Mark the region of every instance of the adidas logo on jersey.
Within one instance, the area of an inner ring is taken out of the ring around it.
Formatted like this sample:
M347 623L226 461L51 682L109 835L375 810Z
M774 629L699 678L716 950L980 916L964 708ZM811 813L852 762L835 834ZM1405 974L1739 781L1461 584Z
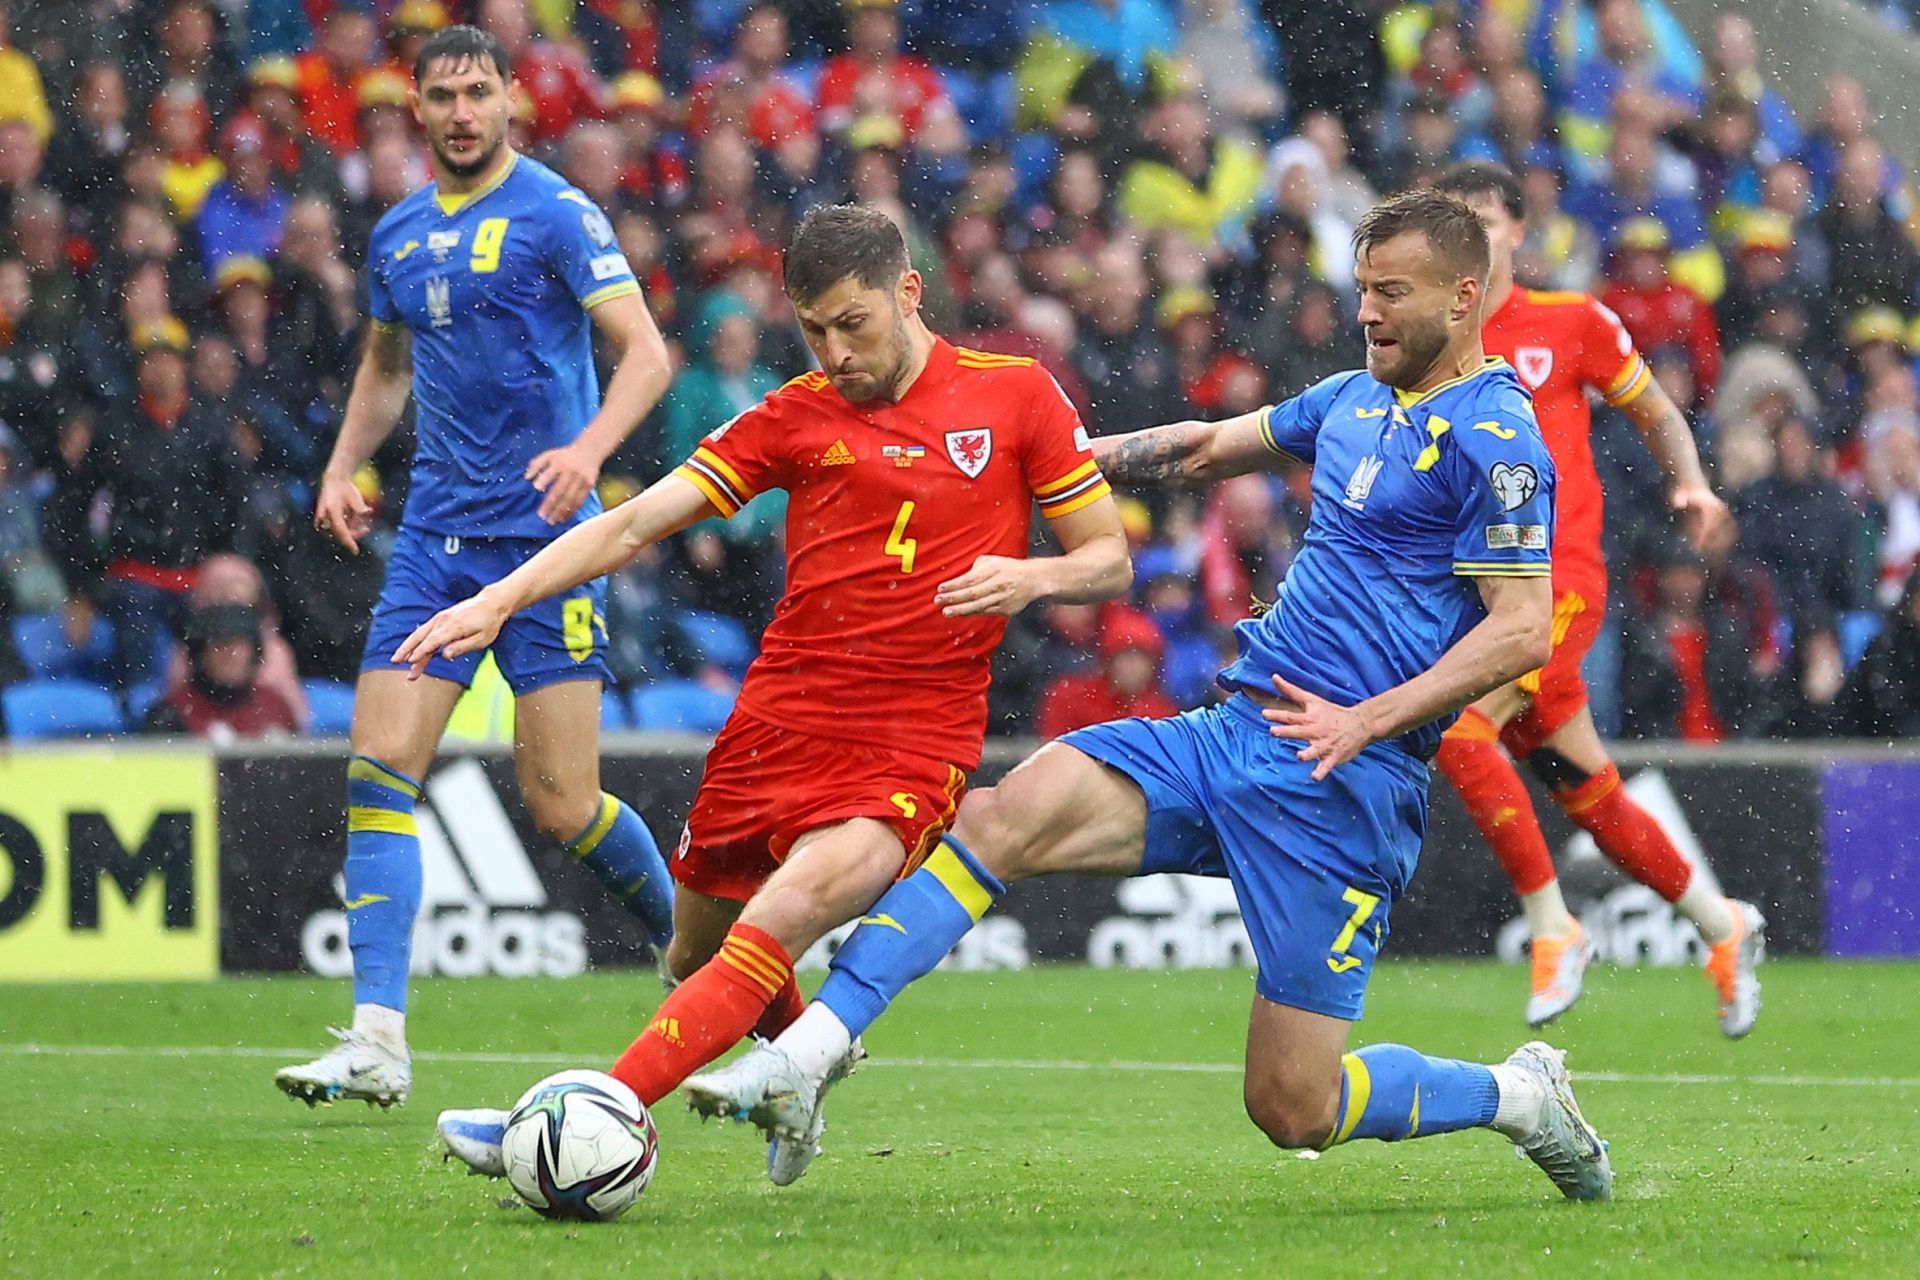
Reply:
M836 439L832 446L825 452L820 461L821 466L849 465L853 464L858 460L843 439Z
M575 976L586 971L587 957L584 920L573 912L547 910L550 901L533 863L478 760L468 758L453 763L430 779L416 813L422 865L422 898L413 930L410 971L415 975L474 976ZM316 913L306 921L301 933L302 956L308 967L322 977L344 977L352 972L346 914L366 901L344 902L344 879L336 875L335 884L344 908Z

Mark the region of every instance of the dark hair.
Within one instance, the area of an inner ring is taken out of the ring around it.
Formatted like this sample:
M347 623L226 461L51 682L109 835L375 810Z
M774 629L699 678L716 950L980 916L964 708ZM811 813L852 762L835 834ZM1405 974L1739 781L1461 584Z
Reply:
M1428 189L1402 192L1375 205L1362 216L1351 238L1356 255L1361 255L1407 232L1423 234L1448 275L1471 275L1484 282L1490 269L1490 250L1486 229L1472 209L1456 196Z
M496 38L473 25L457 24L445 27L434 34L424 43L416 56L413 70L416 86L420 83L428 67L437 60L448 59L457 65L468 62L483 63L491 62L504 82L512 79L510 59Z
M805 215L791 237L784 261L784 288L789 297L801 303L815 299L842 280L852 276L862 288L891 287L910 266L904 239L895 223L879 209L854 203L815 207Z
M1489 195L1495 197L1510 217L1520 221L1524 215L1524 206L1519 182L1511 170L1499 163L1485 160L1470 160L1455 163L1444 169L1434 183L1434 190L1464 199Z

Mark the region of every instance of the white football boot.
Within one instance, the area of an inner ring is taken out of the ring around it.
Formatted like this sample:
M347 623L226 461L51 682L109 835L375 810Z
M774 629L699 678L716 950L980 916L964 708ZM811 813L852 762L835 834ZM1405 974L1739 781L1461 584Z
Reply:
M1753 904L1737 900L1728 900L1738 928L1730 938L1709 948L1704 972L1716 989L1719 999L1719 1022L1724 1035L1732 1039L1742 1038L1752 1030L1760 1011L1761 995L1756 969L1765 957L1765 918Z
M787 1053L770 1042L761 1042L752 1051L725 1067L690 1078L684 1086L690 1108L704 1117L715 1117L753 1124L769 1138L768 1176L776 1185L789 1185L800 1177L820 1153L825 1124L821 1105L828 1090L848 1075L867 1054L857 1039L816 1090Z
M472 1174L495 1178L505 1176L503 1149L504 1132L510 1113L506 1108L446 1109L439 1114L436 1128L444 1148L443 1159L459 1159Z
M1535 1040L1518 1048L1506 1061L1506 1066L1533 1075L1544 1093L1540 1114L1534 1129L1516 1140L1516 1149L1541 1168L1568 1199L1586 1201L1610 1200L1613 1178L1606 1145L1583 1116L1573 1094L1564 1051Z
M274 1084L290 1097L307 1102L311 1106L355 1099L386 1108L405 1104L411 1087L410 1055L390 1050L357 1030L328 1029L341 1043L312 1062L285 1067L276 1072Z

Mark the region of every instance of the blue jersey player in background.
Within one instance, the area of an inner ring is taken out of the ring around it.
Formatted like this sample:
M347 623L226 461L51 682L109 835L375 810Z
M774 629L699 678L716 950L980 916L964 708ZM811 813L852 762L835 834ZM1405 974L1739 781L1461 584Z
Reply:
M422 869L413 808L450 713L484 656L434 660L416 682L390 656L419 623L516 568L554 538L601 509L595 491L600 466L661 397L671 376L664 344L604 214L560 176L505 144L516 83L499 44L472 26L451 26L434 35L417 57L412 108L428 139L434 183L397 204L373 229L366 268L372 325L338 438L321 483L314 523L357 555L372 515L352 479L398 424L410 393L415 407L416 441L410 493L364 653L351 733L344 896L355 975L355 1017L334 1051L276 1074L280 1089L311 1104L352 1097L388 1106L404 1101L412 1083L404 1021L412 928L421 901ZM521 789L536 825L587 865L640 919L658 947L671 932L671 884L651 833L630 807L599 789L598 738L605 648L603 579L526 610L508 621L491 651L516 697L515 750ZM593 363L591 325L610 337L620 357L602 403Z
M1549 650L1553 468L1526 393L1504 361L1484 359L1479 335L1489 242L1471 209L1453 198L1424 191L1393 198L1367 213L1354 236L1368 364L1273 408L1217 423L1182 423L1100 441L1095 454L1117 483L1203 483L1296 460L1313 465L1313 505L1305 541L1270 612L1238 624L1239 656L1220 676L1225 701L1169 719L1110 722L1066 735L963 804L951 834L921 869L888 891L842 947L814 1004L777 1042L686 1085L695 1109L747 1119L788 1137L804 1132L837 1057L910 980L931 970L1013 879L1054 872L1223 874L1233 882L1258 966L1245 1063L1244 1103L1256 1126L1282 1148L1326 1148L1358 1138L1394 1140L1489 1127L1520 1145L1570 1199L1606 1199L1612 1175L1602 1143L1578 1111L1560 1052L1535 1041L1495 1066L1433 1057L1393 1043L1346 1049L1393 905L1411 880L1425 830L1429 765L1445 725L1470 701L1544 663Z

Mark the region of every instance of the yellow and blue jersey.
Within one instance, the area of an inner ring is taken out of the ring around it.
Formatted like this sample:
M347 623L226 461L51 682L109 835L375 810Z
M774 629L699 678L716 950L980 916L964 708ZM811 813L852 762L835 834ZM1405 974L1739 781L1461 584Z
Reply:
M1313 465L1313 504L1305 539L1270 612L1238 624L1239 655L1220 676L1221 684L1270 691L1273 673L1344 706L1360 702L1422 674L1486 616L1474 577L1550 575L1555 472L1527 393L1505 361L1491 357L1481 368L1418 396L1394 390L1361 371L1338 374L1262 414L1262 434L1272 450ZM1412 731L1397 741L1421 760L1431 757L1450 718Z
M380 325L405 325L411 332L417 436L411 489L402 523L407 528L444 537L550 538L601 510L593 496L570 521L550 526L537 515L541 496L524 477L533 456L577 439L600 405L587 312L602 302L640 290L605 214L556 172L524 156L515 156L498 176L464 196L442 195L431 185L401 201L380 220L371 235L367 271L371 316Z

